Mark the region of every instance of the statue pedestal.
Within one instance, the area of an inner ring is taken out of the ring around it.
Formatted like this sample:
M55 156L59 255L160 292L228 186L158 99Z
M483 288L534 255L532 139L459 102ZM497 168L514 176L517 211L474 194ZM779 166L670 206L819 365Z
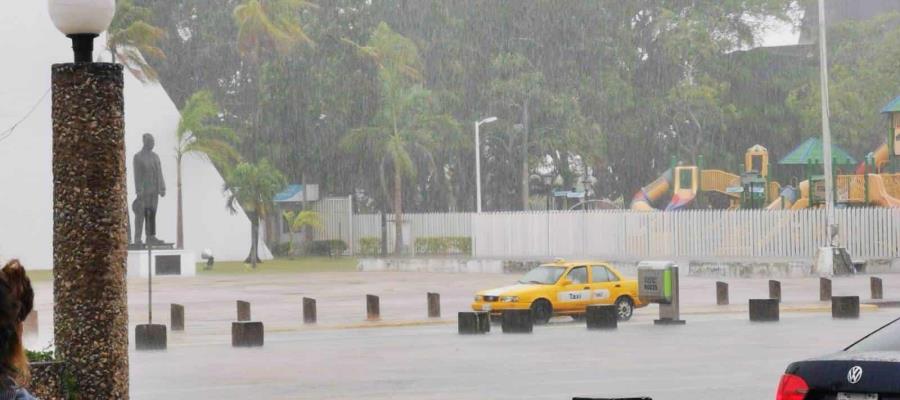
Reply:
M154 276L196 276L196 254L188 250L158 249L153 249L152 256L154 260L153 264ZM148 254L147 250L129 250L127 260L127 277L140 277L144 278L148 277Z

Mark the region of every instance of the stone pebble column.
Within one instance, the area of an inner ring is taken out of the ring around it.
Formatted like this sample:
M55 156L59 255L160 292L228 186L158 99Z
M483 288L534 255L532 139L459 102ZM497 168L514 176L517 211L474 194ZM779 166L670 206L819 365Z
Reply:
M55 347L60 358L65 361L76 385L80 399L129 399L128 348L128 322L126 284L126 164L124 130L123 70L121 65L102 63L73 63L52 66L53 166L54 226L53 230L54 274Z

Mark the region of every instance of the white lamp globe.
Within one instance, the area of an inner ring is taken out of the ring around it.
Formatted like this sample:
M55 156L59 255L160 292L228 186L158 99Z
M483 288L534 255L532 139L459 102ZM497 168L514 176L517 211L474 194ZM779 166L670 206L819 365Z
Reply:
M108 29L115 14L115 0L48 0L50 17L57 29L67 36L83 34L92 35L98 35Z

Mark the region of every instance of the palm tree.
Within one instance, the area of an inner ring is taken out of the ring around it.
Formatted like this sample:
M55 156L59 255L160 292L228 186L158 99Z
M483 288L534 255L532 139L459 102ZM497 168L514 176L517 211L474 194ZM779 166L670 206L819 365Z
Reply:
M177 237L176 244L179 249L183 248L183 212L182 189L182 162L185 155L191 153L200 154L208 158L223 176L227 176L228 169L240 162L240 156L233 145L238 140L233 130L221 124L219 107L210 91L203 90L195 93L187 100L184 107L181 111L181 118L176 133L177 197Z
M236 7L233 13L238 29L237 43L240 54L256 59L264 52L273 51L280 56L288 53L298 44L303 43L311 46L315 43L308 37L299 22L299 16L305 9L318 7L314 4L303 0L245 0Z
M322 219L320 213L308 210L303 210L299 211L286 211L282 214L287 221L291 235L289 243L289 254L294 255L294 234L307 229L321 229L323 225Z
M383 21L375 30L367 47L350 42L378 66L378 76L381 87L381 107L372 126L356 129L342 140L342 144L347 150L372 151L380 160L381 184L386 197L392 198L395 228L395 253L400 254L402 250L403 179L414 179L418 172L416 159L423 161L433 172L436 168L430 150L436 147L436 134L451 131L458 128L452 117L437 112L433 94L421 85L422 77L420 72L422 63L416 46L412 41L396 33ZM393 171L393 195L388 196L387 181L385 171L389 165Z
M267 161L264 159L258 163L241 162L227 175L225 189L228 194L227 207L233 213L237 213L238 203L244 209L251 221L251 242L250 253L247 260L255 270L259 261L258 253L259 231L259 221L269 215L273 207L273 198L279 191L283 189L286 183L285 177Z
M158 74L148 61L148 57L157 60L165 60L166 56L158 43L167 36L163 29L151 24L154 15L150 8L135 5L133 0L117 0L117 6L116 15L107 33L107 46L112 56L113 64L118 60L138 79L144 83L157 81Z
M299 43L314 47L314 42L307 36L300 22L300 16L306 9L318 7L304 0L244 0L233 10L233 16L238 29L237 38L238 49L242 57L252 61L247 67L252 70L246 75L253 76L252 69L261 70L261 65L270 60L277 60L288 55ZM261 104L257 104L250 121L253 138L261 123ZM256 82L259 93L263 91L261 84L264 80L257 76Z

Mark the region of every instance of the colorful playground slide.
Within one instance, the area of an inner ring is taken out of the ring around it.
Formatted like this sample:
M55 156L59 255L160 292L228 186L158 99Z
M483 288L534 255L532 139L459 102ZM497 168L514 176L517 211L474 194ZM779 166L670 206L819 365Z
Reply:
M666 195L671 187L673 174L673 170L671 168L666 171L650 184L642 188L633 198L631 204L631 209L635 211L654 211L653 203Z
M810 193L810 184L809 179L805 181L801 182L798 185L797 191L799 192L799 197L790 207L791 210L796 210L810 208L811 204L809 193Z
M699 169L696 167L677 167L675 173L675 181L672 199L665 210L672 211L688 208L697 197L698 189L698 173Z
M673 195L669 203L663 210L670 211L688 208L696 198L698 190L698 175L699 169L695 166L678 166L674 171L670 168L652 183L642 188L634 197L631 204L631 209L635 211L653 211L657 210L653 205L668 194L671 187Z
M885 175L889 177L892 175L868 174L868 188L869 192L867 197L869 204L890 208L900 208L900 200L892 194L884 180ZM781 196L786 199L785 206L781 204L782 198L777 199L766 208L770 210L788 209L795 210L810 208L809 186L809 181L803 181L798 186L797 193L793 196L798 197L796 201L791 202L789 196ZM837 180L839 184L850 185L850 187L838 191L848 193L848 197L849 203L856 204L865 204L865 180L860 177L848 176L839 176Z
M890 195L887 189L882 176L874 174L869 174L869 199L871 203L884 207L895 208L900 208L900 200Z
M791 186L785 186L780 192L780 196L777 198L770 204L766 208L766 210L786 210L790 209L796 203L799 194L799 190L794 188Z

